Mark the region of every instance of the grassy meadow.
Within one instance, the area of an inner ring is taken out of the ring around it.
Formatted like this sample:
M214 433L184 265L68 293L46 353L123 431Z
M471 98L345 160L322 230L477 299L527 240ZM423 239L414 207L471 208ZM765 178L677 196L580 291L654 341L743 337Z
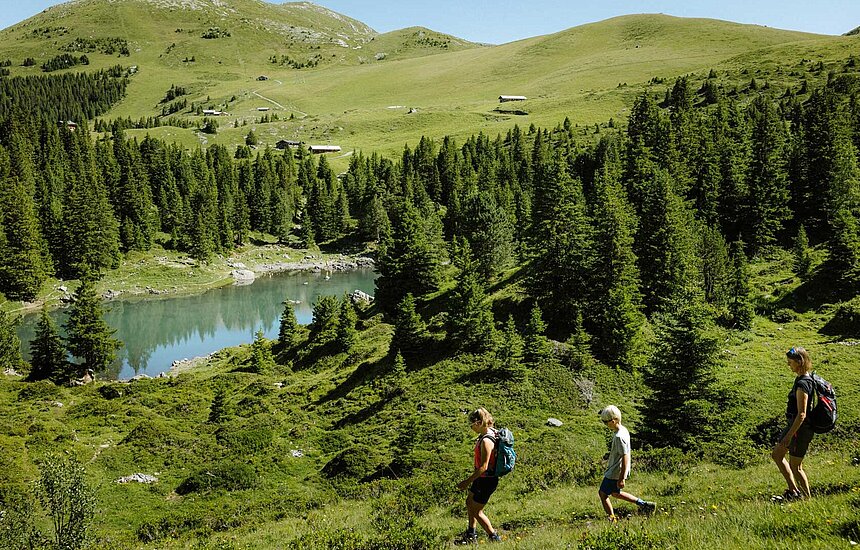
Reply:
M518 468L502 482L487 511L502 532L507 546L521 548L801 548L848 547L860 528L860 414L860 350L849 337L827 330L833 307L790 272L788 255L778 252L753 263L759 313L750 332L724 332L724 360L718 374L719 384L744 405L724 439L701 450L701 459L672 450L634 450L630 492L658 502L658 513L646 518L624 503L616 506L621 519L616 525L605 521L596 494L609 432L597 421L596 412L608 403L620 405L635 442L637 427L648 421L635 411L644 390L636 376L596 363L539 367L517 382L482 355L451 356L440 339L397 375L387 348L392 330L372 308L362 313L359 342L348 355L308 337L305 328L290 350L274 346L276 364L262 374L253 371L250 346L222 350L206 363L167 378L69 388L5 377L0 380L0 475L6 488L26 491L38 473L35 465L49 452L60 450L82 462L99 498L93 540L98 548L445 548L465 523L463 496L453 487L471 468L471 437L465 413L483 405L517 435ZM784 350L799 343L809 348L818 371L837 387L841 415L836 432L815 438L805 464L813 486L813 500L782 505L771 503L770 496L783 492L783 482L769 459L769 438L778 433L792 376L785 365ZM494 289L495 309L516 310L520 294L515 270ZM114 480L138 472L159 477L153 485L119 484ZM217 388L225 392L225 414L216 423L209 415ZM544 424L550 416L564 421L558 429ZM430 313L446 291L423 306Z

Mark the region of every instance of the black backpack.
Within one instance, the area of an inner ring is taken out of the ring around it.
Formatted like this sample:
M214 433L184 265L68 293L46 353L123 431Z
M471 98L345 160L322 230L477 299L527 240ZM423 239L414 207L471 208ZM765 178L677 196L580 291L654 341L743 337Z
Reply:
M809 425L813 432L820 434L829 432L834 429L837 419L837 405L835 392L832 385L814 372L810 375L814 383L814 394L817 395L817 401L808 416L806 421Z

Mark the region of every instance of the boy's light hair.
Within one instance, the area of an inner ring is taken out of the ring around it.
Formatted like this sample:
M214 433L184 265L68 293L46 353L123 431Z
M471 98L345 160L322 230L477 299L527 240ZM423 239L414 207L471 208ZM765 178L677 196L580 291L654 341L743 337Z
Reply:
M481 422L482 426L493 426L494 422L492 415L484 408L481 407L469 414L469 421L473 423L477 421Z
M602 421L607 422L616 419L619 421L621 420L621 413L619 409L614 405L609 405L604 408L598 413Z

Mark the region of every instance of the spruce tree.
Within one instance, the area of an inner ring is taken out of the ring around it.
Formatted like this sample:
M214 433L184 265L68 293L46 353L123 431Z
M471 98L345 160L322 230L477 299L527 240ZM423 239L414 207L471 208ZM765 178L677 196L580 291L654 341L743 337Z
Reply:
M415 299L411 294L407 294L398 305L394 318L394 332L389 349L395 350L407 357L414 356L422 352L427 340L428 334L427 327L416 308Z
M347 294L341 300L337 322L336 344L341 350L346 352L350 351L357 341L358 337L356 326L358 319L351 297Z
M753 250L758 252L763 246L775 243L785 220L789 217L788 206L787 159L785 128L774 106L766 96L758 96L753 102L750 113L752 123L751 146L751 160L748 174L749 202L746 209L748 216L746 233Z
M210 408L210 411L207 422L211 424L219 424L226 420L229 413L227 403L227 389L224 384L220 384L216 387L215 392Z
M310 327L312 338L319 343L327 343L334 339L336 335L339 307L339 302L337 298L333 296L318 296L312 307L312 320Z
M291 348L295 341L298 324L293 306L289 301L285 301L285 306L280 318L278 338L279 343L282 348L287 349Z
M525 330L523 348L523 361L525 365L531 368L537 367L543 362L551 357L551 348L549 340L545 335L546 329L546 325L543 320L541 310L536 304L531 311L528 323Z
M255 339L251 346L250 370L257 374L270 374L274 368L275 364L271 349L270 342L266 339L262 330L258 330L255 334Z
M468 240L480 274L484 278L492 278L510 265L513 253L513 239L514 231L507 211L499 205L493 196L486 191L471 195L464 202L461 213L463 234Z
M4 179L0 176L0 230L4 233L3 240L4 244L0 261L0 289L9 299L16 300L32 301L36 296L48 274L48 267L45 263L45 245L41 235L32 197L17 176L11 176Z
M27 379L31 381L50 379L58 383L68 381L70 366L67 360L67 352L53 320L48 313L47 308L43 307L36 329L35 338L30 342L31 362L31 369Z
M747 258L744 252L743 242L737 241L731 244L731 260L733 265L732 270L729 303L729 311L735 326L740 330L750 330L754 316L753 295L750 283L750 276Z
M809 243L805 228L802 223L798 228L798 232L794 240L793 253L793 267L794 271L798 276L803 277L809 274L811 267L811 257Z
M644 372L644 381L650 391L643 401L640 409L643 417L650 419L641 428L641 436L647 443L659 447L671 445L687 450L698 449L701 443L713 437L719 408L715 386L715 372L719 365L719 343L714 333L714 327L700 296L689 293L673 301L673 306L656 317L656 340L653 351Z
M490 303L486 295L482 279L478 273L478 263L472 258L470 244L467 239L458 239L455 243L457 250L456 264L460 271L456 280L456 285L451 297L450 318L451 327L449 337L460 350L480 353L491 350L495 344L495 325Z
M17 335L16 329L19 321L4 311L0 310L0 365L5 365L13 369L19 369L24 368L25 364L21 356L20 349L20 340Z
M707 303L712 305L717 310L724 308L728 302L732 267L729 256L728 248L722 235L718 229L704 225L699 225L699 255L701 262L702 277L704 285L704 297Z
M595 184L593 213L595 253L591 323L595 326L593 345L596 355L611 365L617 365L630 371L635 366L643 344L641 331L645 319L641 311L641 296L639 290L639 273L633 248L636 225L635 214L626 199L625 193L617 181L613 167L609 166L600 173Z
M507 320L501 330L498 334L499 340L496 350L496 355L501 365L511 373L518 377L522 375L523 367L522 363L524 350L524 344L523 339L517 328L512 315L509 315Z
M95 278L87 272L81 279L81 283L73 295L73 303L66 323L64 327L66 334L66 345L71 354L81 360L81 364L72 367L74 377L81 377L87 368L97 372L105 369L116 359L116 352L123 346L122 342L112 337L116 331L108 326L103 319L103 312L101 302L95 288Z

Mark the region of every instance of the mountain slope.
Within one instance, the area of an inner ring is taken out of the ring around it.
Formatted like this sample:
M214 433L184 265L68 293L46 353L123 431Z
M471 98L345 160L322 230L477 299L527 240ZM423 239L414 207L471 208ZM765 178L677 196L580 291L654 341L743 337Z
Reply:
M189 129L163 128L140 130L190 146L220 142L234 147L259 119L258 108L269 108L280 120L256 128L263 146L283 138L340 144L345 150L356 148L395 151L422 135L463 137L482 130L493 135L518 124L554 125L567 116L582 127L626 118L626 106L653 81L669 82L679 75L703 76L712 68L722 69L731 81L750 81L744 70L757 67L759 58L768 59L773 70L798 64L803 59L846 59L860 38L826 36L704 19L689 19L660 15L625 16L497 46L482 46L416 26L380 35L362 23L307 2L276 5L256 0L78 0L46 11L0 33L0 59L12 59L12 76L39 73L38 65L70 47L77 39L126 39L130 56L89 52L90 70L118 63L140 67L129 86L128 96L106 118L160 115L165 92L174 84L187 88L188 108L175 114L198 121L191 104L228 111L216 136L204 137ZM527 102L500 107L496 98L502 94L526 95ZM790 86L797 80L773 74L774 84ZM37 67L20 67L25 56L35 57Z

